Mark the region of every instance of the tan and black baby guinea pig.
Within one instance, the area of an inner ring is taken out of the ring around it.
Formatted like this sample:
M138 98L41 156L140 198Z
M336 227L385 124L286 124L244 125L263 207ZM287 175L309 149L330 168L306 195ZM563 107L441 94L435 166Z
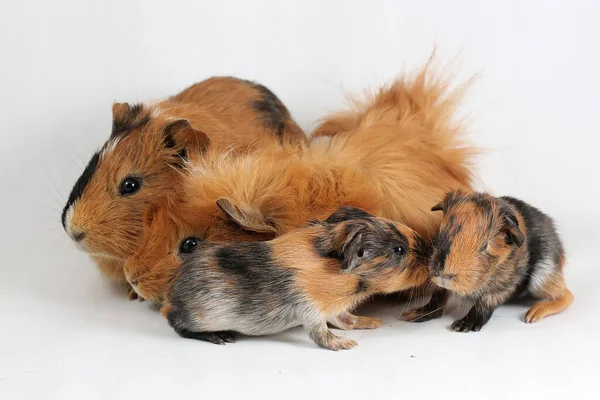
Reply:
M383 321L376 318L355 316L350 312L359 304L373 295L395 292L418 286L428 279L426 242L414 231L405 225L378 218L362 210L351 207L343 207L324 221L316 220L269 241L222 244L205 241L196 237L182 238L178 251L181 262L174 270L162 312L179 336L221 344L234 341L233 332L249 335L264 335L277 333L301 324L318 345L333 350L349 349L357 345L355 341L334 335L328 328L327 323L341 329L370 329L379 327ZM147 277L153 277L151 273L138 277L138 283Z
M432 211L443 211L443 217L440 227L434 238L432 255L429 264L432 282L438 287L428 305L406 313L403 318L420 323L441 316L449 294L453 293L473 305L466 316L452 324L452 329L459 332L479 331L489 320L496 308L511 299L529 295L543 300L534 305L525 315L525 323L537 322L547 316L561 312L573 302L573 296L565 282L563 272L565 257L563 246L554 226L552 219L537 209L520 200L510 197L494 197L486 193L460 191L449 192L441 203L433 207Z

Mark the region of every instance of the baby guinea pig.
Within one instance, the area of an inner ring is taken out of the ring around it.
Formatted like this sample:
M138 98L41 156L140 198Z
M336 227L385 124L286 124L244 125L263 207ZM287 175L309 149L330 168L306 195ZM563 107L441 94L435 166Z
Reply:
M433 252L430 262L431 281L441 289L435 292L429 305L403 316L419 322L441 316L449 291L471 301L474 305L465 317L452 323L452 330L460 332L479 331L488 321L496 308L510 299L530 295L544 299L533 306L525 315L525 323L537 322L545 317L565 310L573 302L573 295L566 286L563 274L565 259L564 250L551 218L535 208L517 199L509 197L494 197L485 193L455 191L447 194L441 203L433 207L432 211L442 210L444 215L433 244Z
M161 311L180 336L221 344L234 341L233 331L248 335L264 335L277 333L298 325L304 326L312 340L321 346L333 350L349 349L357 345L355 341L334 335L328 328L327 323L341 329L371 329L379 327L384 322L377 318L355 316L349 312L373 294L396 292L422 284L428 279L426 242L407 226L376 217L354 207L342 207L325 221L314 220L299 228L269 241L217 244L190 237L181 241L182 265L176 272L166 302Z
M200 156L204 159L219 159L223 153L234 151L239 154L269 147L304 148L306 140L305 135L292 118L284 104L268 89L261 85L231 77L215 77L193 85L176 95L160 101L140 104L114 103L113 108L112 132L106 143L93 156L72 190L62 213L62 225L69 236L96 261L104 274L122 282L124 260L133 253L141 241L142 217L147 206L159 195L177 196L183 176L185 160Z
M186 204L160 195L148 208L144 214L142 221L142 237L140 246L132 255L126 259L123 268L125 278L133 290L141 299L148 300L158 305L162 304L168 291L174 273L179 267L182 260L178 250L182 239L189 236L203 236L195 228L194 224L189 220L194 220L194 214L187 211ZM272 239L273 235L269 233L256 233L239 237L232 233L226 242L247 241L262 241Z

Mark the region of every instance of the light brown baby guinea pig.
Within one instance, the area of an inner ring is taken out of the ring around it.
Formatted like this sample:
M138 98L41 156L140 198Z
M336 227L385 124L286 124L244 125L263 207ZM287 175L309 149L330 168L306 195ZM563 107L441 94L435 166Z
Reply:
M181 240L186 237L200 237L205 236L196 230L194 225L187 220L187 209L185 204L161 196L146 210L142 223L143 238L139 247L124 263L124 269L125 277L132 288L141 298L157 304L162 304L174 273L179 268L181 261L179 250ZM241 232L239 238L234 234L239 230L232 230L231 235L227 236L228 242L249 241L265 241L274 238L273 233Z
M573 295L566 286L563 273L565 258L564 250L551 218L522 201L511 197L494 197L486 193L454 191L447 194L444 200L431 210L443 212L443 219L433 242L433 249L430 264L431 281L439 287L428 306L406 313L403 318L420 322L441 316L449 293L453 293L474 304L466 316L452 324L452 329L459 332L479 331L490 319L495 309L510 299L530 295L544 300L534 305L524 316L527 323L537 322L547 316L561 312L573 302Z
M233 332L249 335L273 334L301 324L318 345L333 350L349 349L357 345L355 341L336 336L328 329L327 322L340 329L370 329L379 327L384 322L379 319L352 315L351 310L374 294L398 292L421 284L427 280L427 250L424 240L408 226L379 218L353 207L342 207L324 221L316 220L269 241L220 244L193 237L182 238L178 251L181 260L175 270L162 313L180 336L221 344L234 341Z
M224 152L233 151L240 154L271 146L285 146L303 148L306 141L305 136L281 101L264 86L231 77L212 78L194 85L174 96L158 102L132 105L125 103L114 103L112 131L109 139L92 158L73 188L62 213L62 223L69 236L96 261L103 273L118 280L123 280L123 262L140 244L142 232L142 216L151 200L160 195L177 196L182 175L183 160L197 156L217 158Z

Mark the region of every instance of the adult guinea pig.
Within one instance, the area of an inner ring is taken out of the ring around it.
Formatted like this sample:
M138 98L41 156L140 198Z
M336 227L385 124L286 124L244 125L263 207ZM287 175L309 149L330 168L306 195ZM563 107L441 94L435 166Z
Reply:
M434 239L430 268L433 283L439 287L429 305L406 314L404 318L419 322L441 316L449 291L474 304L466 316L452 324L452 329L461 332L478 331L488 322L496 308L511 298L529 295L543 299L532 307L525 315L525 323L537 322L547 316L561 312L573 302L573 295L566 286L563 273L565 258L564 250L551 218L532 206L512 197L494 197L486 193L454 191L447 194L444 200L431 210L442 210L443 218L439 230Z
M217 77L196 84L176 95L158 102L133 105L122 103L114 103L112 131L109 139L92 158L73 188L62 213L62 223L69 236L96 261L103 273L118 280L123 280L123 262L137 247L141 239L142 216L149 202L159 194L175 196L180 185L183 160L200 154L204 157L217 159L224 152L232 151L239 154L271 146L301 148L305 145L305 136L281 101L264 86L231 77Z
M376 318L356 316L350 313L357 305L374 294L396 292L424 283L428 277L424 240L407 226L376 217L356 208L344 207L324 221L314 220L302 227L269 241L219 244L194 237L183 238L178 251L183 261L176 271L162 312L176 332L183 337L207 341L219 344L234 341L233 332L249 335L264 335L277 333L302 324L315 344L332 350L350 349L358 344L354 341L334 335L328 328L327 322L340 329L369 329L378 327L384 322Z

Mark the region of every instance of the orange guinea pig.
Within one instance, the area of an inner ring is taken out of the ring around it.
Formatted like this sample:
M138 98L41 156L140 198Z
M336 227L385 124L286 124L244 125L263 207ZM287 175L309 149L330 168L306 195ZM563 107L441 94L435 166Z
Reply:
M139 245L141 240L142 216L149 202L159 194L177 196L182 176L181 169L184 160L199 155L217 159L224 152L244 153L271 146L298 149L305 147L306 139L304 133L293 120L286 107L270 90L261 85L231 77L216 77L196 84L176 95L158 102L133 105L117 102L113 107L113 123L111 137L92 158L73 188L62 213L62 223L69 236L97 262L102 272L118 280L123 280L123 262Z
M474 304L466 316L452 324L452 329L459 332L479 331L489 320L496 308L512 298L530 295L546 300L537 303L526 314L525 321L529 323L537 322L547 316L561 312L573 302L573 295L566 286L563 274L565 257L563 247L551 218L520 200L510 197L494 197L485 193L454 191L447 194L444 200L431 210L442 210L444 214L439 230L434 239L430 265L431 281L440 288L434 294L432 301L422 308L408 312L402 317L420 322L441 316L449 291Z
M170 199L173 230L154 230L137 251L139 262L131 261L130 270L149 267L157 274L158 268L169 269L180 262L176 251L179 241L187 235L214 242L251 241L271 239L299 227L313 218L324 219L342 205L358 207L370 213L408 226L429 241L438 227L441 216L431 212L427 204L433 204L454 188L469 188L472 175L469 167L473 150L462 142L459 128L451 117L457 100L456 93L447 93L447 85L424 70L414 79L401 79L384 88L357 113L352 130L331 137L328 143L324 141L312 143L308 149L299 151L287 148L268 149L237 156L224 156L217 159L204 157L186 164L181 193L178 199Z

